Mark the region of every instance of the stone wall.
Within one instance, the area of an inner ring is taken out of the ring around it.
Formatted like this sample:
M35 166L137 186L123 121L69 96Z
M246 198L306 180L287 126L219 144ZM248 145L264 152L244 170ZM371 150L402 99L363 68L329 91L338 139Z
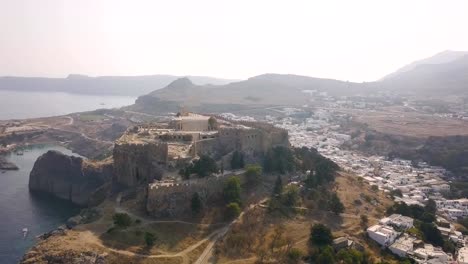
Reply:
M168 159L168 148L167 143L160 142L139 144L137 143L122 143L116 142L113 153L115 181L118 183L128 187L137 186L137 185L151 182L155 179L161 179L163 171L161 170L166 166Z
M148 214L157 217L177 217L189 215L191 214L191 201L192 195L197 191L206 204L218 202L222 199L222 193L225 182L234 175L224 175L226 176L214 177L216 176L199 179L196 179L174 183L159 183L149 185L147 191L147 200L146 207ZM242 184L245 180L244 175L234 176L239 178Z

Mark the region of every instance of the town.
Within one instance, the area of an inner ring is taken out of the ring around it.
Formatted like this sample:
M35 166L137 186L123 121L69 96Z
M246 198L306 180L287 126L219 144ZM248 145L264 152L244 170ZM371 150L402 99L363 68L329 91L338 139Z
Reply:
M445 252L440 247L425 243L411 233L407 231L414 227L413 218L396 214L392 214L382 219L377 223L367 228L367 235L382 247L387 249L397 256L411 258L417 263L451 263L455 260L459 263L468 263L468 247L464 247L468 238L455 228L456 221L468 216L468 199L447 199L443 196L450 192L449 178L450 172L441 167L432 166L425 162L419 162L415 165L413 161L396 158L390 160L387 156L367 155L341 147L351 139L351 135L343 133L340 128L340 122L351 117L346 114L323 108L316 109L310 117L302 118L303 109L295 108L275 109L281 112L287 117L279 118L271 116L266 116L265 121L288 131L291 144L296 147L311 147L317 149L321 154L337 163L345 171L352 172L358 179L366 182L376 189L385 192L398 203L403 203L408 206L415 205L423 207L430 201L435 202L437 213L436 225L442 236L456 245L456 254ZM223 117L234 120L256 120L250 116L240 116L230 113L224 113Z

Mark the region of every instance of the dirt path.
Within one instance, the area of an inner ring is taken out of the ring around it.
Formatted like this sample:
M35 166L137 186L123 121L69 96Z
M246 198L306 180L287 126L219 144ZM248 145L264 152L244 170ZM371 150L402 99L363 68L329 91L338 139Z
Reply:
M103 244L101 240L94 234L90 231L86 231L80 232L79 237L76 241L77 243L92 244L96 246L100 247L112 252L123 255L132 257L151 258L174 258L178 257L182 259L183 263L189 264L189 259L188 254L200 246L207 241L211 240L214 237L218 237L220 233L226 232L227 227L223 227L214 231L206 237L196 243L185 249L175 253L163 252L160 254L145 254L137 253L127 250L123 250L119 249L111 248Z

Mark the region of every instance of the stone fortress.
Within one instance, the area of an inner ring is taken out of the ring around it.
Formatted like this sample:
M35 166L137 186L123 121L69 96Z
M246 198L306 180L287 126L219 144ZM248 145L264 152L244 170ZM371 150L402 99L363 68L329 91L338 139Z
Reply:
M227 120L220 117L181 112L172 118L169 122L148 124L141 125L130 128L115 144L113 156L116 182L125 187L132 187L146 185L146 206L149 213L156 216L173 216L185 213L190 209L190 199L193 193L197 192L207 201L215 201L221 193L224 182L234 172L228 172L224 175L213 176L200 179L183 180L172 178L168 179L167 174L174 175L177 171L202 155L208 155L220 163L228 171L233 151L243 152L246 161L251 163L260 162L267 151L275 146L289 146L288 134L286 130L275 127L271 125L255 122L236 122Z

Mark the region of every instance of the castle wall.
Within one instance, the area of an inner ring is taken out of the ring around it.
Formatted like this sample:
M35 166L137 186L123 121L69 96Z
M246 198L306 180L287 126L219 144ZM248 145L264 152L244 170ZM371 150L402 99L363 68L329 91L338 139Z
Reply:
M155 179L161 179L162 175L162 168L167 164L168 156L168 147L166 143L157 142L159 143L136 144L138 143L116 143L114 149L113 155L114 163L114 172L117 182L125 186L129 187L151 182Z
M224 175L226 176L214 177L210 177L179 182L180 183L158 184L149 184L147 194L148 192L146 207L148 213L153 216L158 217L178 217L191 214L191 199L194 193L197 192L205 203L213 203L222 199L222 193L225 182L233 175ZM243 184L245 180L244 175L237 176Z

